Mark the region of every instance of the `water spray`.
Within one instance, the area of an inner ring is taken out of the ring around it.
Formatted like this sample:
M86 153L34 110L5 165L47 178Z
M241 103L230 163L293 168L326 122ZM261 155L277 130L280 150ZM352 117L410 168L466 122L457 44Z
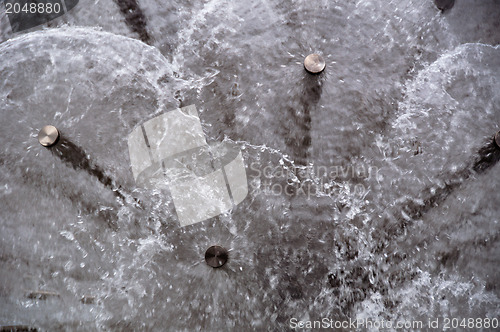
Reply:
M128 195L121 187L116 185L114 180L106 174L106 172L100 167L92 163L87 156L86 152L80 147L74 143L69 139L55 127L51 125L47 125L41 129L38 135L38 139L41 145L47 148L56 156L64 162L70 165L76 170L84 170L90 175L96 178L106 187L110 188L114 194L125 202ZM136 207L143 208L143 207L140 201L134 198Z

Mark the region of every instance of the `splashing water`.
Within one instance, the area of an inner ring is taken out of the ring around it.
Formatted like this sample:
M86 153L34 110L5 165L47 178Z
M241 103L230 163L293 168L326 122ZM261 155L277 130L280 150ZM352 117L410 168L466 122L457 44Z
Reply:
M244 4L218 0L183 3L146 0L141 3L152 47L145 44L118 18L121 10L111 1L97 1L91 6L81 3L68 14L36 30L13 36L0 13L0 90L3 150L0 155L0 281L0 325L22 324L45 330L170 330L175 331L288 330L291 317L301 320L336 319L423 320L439 317L500 317L498 288L499 236L498 150L491 144L491 136L500 129L500 36L495 28L500 11L497 1L458 3L446 14L441 14L428 2L359 1L344 3L295 1L289 2L248 1ZM196 103L208 142L235 142L244 153L250 195L232 211L197 224L180 227L168 189L144 189L135 185L130 167L126 137L139 124L165 111ZM65 139L79 149L76 161L39 146L36 133L46 123L56 125ZM229 262L219 269L211 269L203 260L205 250L216 243L229 249ZM324 75L310 77L300 63L311 52L321 52L328 63ZM480 173L472 165L486 165ZM94 172L100 170L108 186Z

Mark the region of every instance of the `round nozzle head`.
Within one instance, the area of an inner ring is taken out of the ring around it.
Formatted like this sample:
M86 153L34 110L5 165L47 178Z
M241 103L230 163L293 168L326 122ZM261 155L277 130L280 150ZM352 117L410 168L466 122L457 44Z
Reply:
M58 140L60 135L59 132L56 127L55 127L51 125L48 125L43 127L40 131L38 135L38 139L40 144L45 147L49 147L52 146L57 143Z
M220 246L216 245L209 248L208 248L205 254L205 260L208 265L214 268L222 267L227 261L228 259L228 250Z
M434 2L436 6L439 10L444 11L451 9L454 6L455 0L434 0Z
M322 56L318 54L310 54L305 58L304 62L304 66L306 70L310 73L315 74L317 74L321 72L325 69L326 65L324 60Z

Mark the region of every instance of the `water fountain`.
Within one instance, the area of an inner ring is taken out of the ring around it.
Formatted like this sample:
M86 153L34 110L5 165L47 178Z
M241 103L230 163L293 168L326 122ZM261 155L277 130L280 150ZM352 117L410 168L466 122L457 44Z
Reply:
M352 320L424 322L426 331L430 320L449 318L489 319L491 327L500 315L498 264L499 208L500 51L499 6L496 0L440 2L415 0L388 4L383 1L311 2L225 1L184 2L103 0L89 3L80 1L70 12L40 26L19 32L11 31L7 15L0 10L0 90L3 149L0 153L0 325L2 330L57 330L288 331L294 323L331 319L340 323ZM174 185L188 175L204 176L220 170L219 189L198 197L187 188L176 194ZM230 202L212 214L206 202L198 209L203 218L184 219L180 209L211 194L217 200L225 189ZM158 161L141 183L140 161ZM241 171L233 179L224 165L241 160ZM309 54L321 54L318 68L307 71ZM172 129L180 115L191 124L188 130ZM184 139L191 134L199 139L193 147ZM231 186L244 178L241 194ZM166 140L182 142L167 148L160 143Z

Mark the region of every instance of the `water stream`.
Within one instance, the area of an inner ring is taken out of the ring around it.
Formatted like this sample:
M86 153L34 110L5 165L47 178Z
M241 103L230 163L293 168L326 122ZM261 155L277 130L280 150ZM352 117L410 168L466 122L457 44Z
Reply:
M450 318L500 318L500 248L498 240L500 232L500 152L492 137L500 128L500 2L496 0L459 1L443 14L429 1L241 1L208 0L199 2L82 0L71 12L42 26L13 34L5 14L0 8L0 100L2 120L0 162L0 326L23 325L43 331L144 330L195 331L290 331L290 320L355 319L410 321ZM242 151L250 191L244 201L227 213L181 228L169 188L146 188L136 185L131 171L127 138L134 128L159 114L195 103L208 143L234 142ZM229 262L216 270L204 263L205 250L216 243L229 249ZM61 141L52 149L42 148L37 139L39 129L50 123L61 131ZM313 77L301 67L305 55L315 52L322 54L327 64L325 72ZM122 15L129 9L141 15Z

